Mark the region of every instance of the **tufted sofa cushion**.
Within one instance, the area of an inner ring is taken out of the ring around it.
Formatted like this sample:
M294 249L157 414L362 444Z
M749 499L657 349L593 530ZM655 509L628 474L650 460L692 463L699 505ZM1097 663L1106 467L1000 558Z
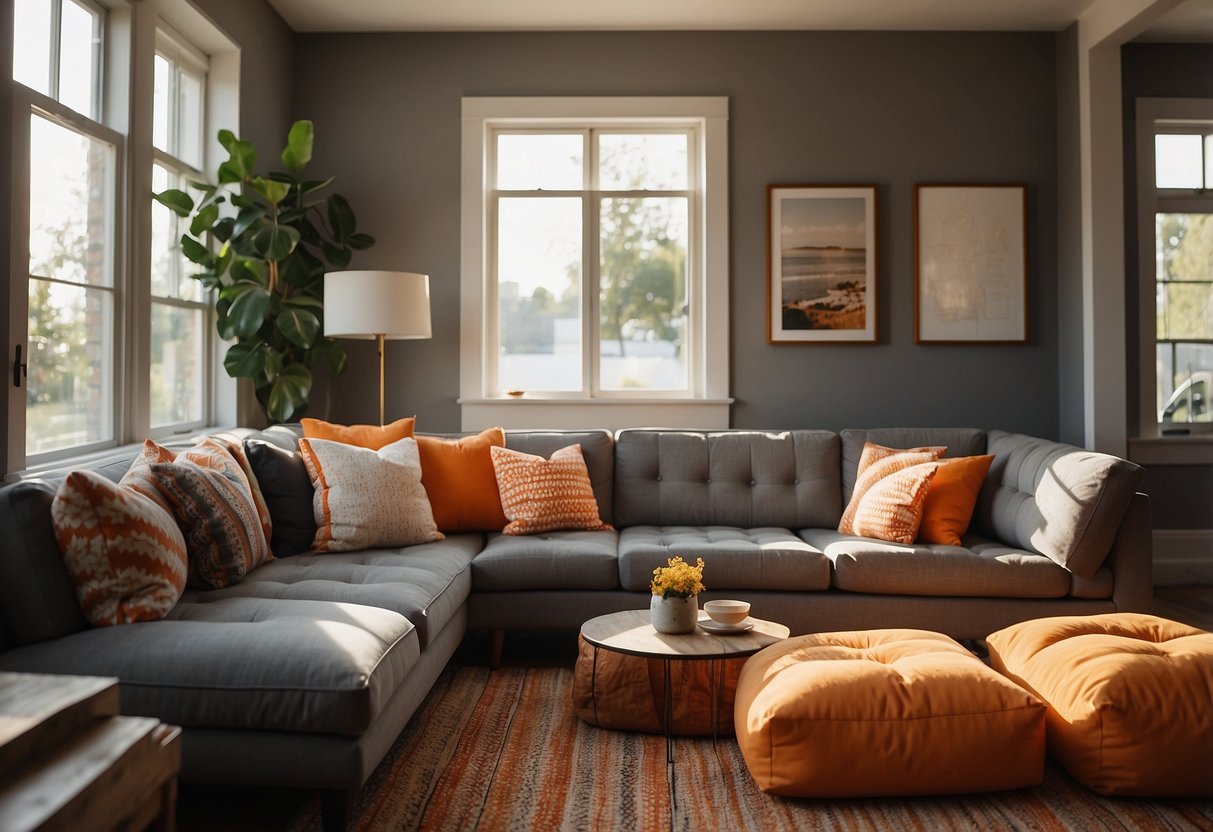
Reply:
M620 583L625 590L645 591L649 589L654 568L666 565L668 558L679 555L692 564L695 558L702 557L706 563L704 581L711 590L757 589L772 590L826 590L830 584L830 564L823 554L786 529L771 527L744 529L717 526L697 527L637 526L620 531L619 548Z
M995 456L975 512L975 525L997 540L1044 554L1082 578L1093 577L1107 555L1143 474L1141 467L1119 458L1029 436L991 431L988 440L988 452Z
M835 433L823 431L739 431L717 432L630 429L620 431L616 439L615 521L618 526L732 526L740 528L771 526L789 529L836 526L841 515L842 505L839 483L839 439Z

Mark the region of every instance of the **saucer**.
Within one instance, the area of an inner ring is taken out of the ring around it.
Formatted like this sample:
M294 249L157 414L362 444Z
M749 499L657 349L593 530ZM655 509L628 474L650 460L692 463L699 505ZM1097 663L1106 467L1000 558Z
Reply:
M733 625L720 623L710 619L706 619L698 622L699 627L709 632L719 634L736 634L746 632L754 628L754 624L752 621L743 621L742 623Z

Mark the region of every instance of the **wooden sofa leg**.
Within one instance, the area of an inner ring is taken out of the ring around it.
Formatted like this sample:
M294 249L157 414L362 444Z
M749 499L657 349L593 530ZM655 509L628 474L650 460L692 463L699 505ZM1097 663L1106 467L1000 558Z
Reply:
M505 629L493 629L489 631L490 645L490 669L495 670L499 668L503 651L505 638Z
M320 791L322 828L324 832L345 832L349 819L350 809L355 793L343 790L334 789Z

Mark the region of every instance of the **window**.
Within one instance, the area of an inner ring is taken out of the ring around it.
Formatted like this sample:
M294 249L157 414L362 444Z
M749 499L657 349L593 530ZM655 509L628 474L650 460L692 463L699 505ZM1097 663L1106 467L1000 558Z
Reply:
M722 99L465 99L465 181L484 183L474 194L465 190L464 237L482 244L464 252L464 297L473 301L476 325L465 325L462 387L465 429L483 421L519 424L534 417L525 408L536 403L562 404L567 424L585 420L568 404L634 405L637 423L652 422L652 406L688 406L682 424L727 426L727 342L727 243L724 125L728 104ZM598 411L594 423L620 425L633 420L618 408L611 415Z
M209 303L199 283L189 276L195 268L181 252L179 243L187 222L159 203L152 204L150 288L151 296L151 339L149 389L150 425L152 429L202 425L207 409L209 337ZM204 92L206 85L207 57L173 35L161 30L158 34L154 66L152 191L156 193L169 188L188 189L190 180L202 180L204 136Z
M174 0L14 0L11 132L14 186L6 204L13 241L9 305L15 328L8 358L19 377L7 400L7 474L60 465L66 460L144 439L193 430L221 419L230 424L239 406L233 381L215 377L217 343L210 304L177 248L183 228L150 198L151 192L205 177L209 120L238 129L239 50L192 5ZM190 31L190 43L175 32Z
M1148 100L1139 102L1139 141L1146 146L1139 163L1139 211L1141 215L1141 271L1143 307L1153 314L1142 318L1145 337L1153 336L1153 356L1143 352L1143 429L1201 431L1213 428L1213 415L1206 394L1213 386L1213 102Z
M26 395L24 403L25 455L32 457L112 442L115 436L117 325L120 315L116 278L121 265L117 208L121 196L117 172L124 147L123 137L101 123L101 37L105 21L101 8L75 0L18 0L15 7L14 78L30 87L24 118L14 125L15 152L23 150L29 164L28 197L20 228L28 240L28 260L20 267L28 276L25 296L18 301L27 311Z

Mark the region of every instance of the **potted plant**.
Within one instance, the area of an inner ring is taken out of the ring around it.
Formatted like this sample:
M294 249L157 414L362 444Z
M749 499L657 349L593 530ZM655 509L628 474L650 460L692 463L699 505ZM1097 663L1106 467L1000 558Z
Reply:
M348 267L353 251L367 249L375 243L373 236L357 232L355 216L347 201L337 193L320 196L333 180L304 180L303 171L312 158L313 122L303 120L293 123L280 159L287 170L256 174L257 153L253 145L222 129L217 138L230 157L218 167L217 184L191 182L189 187L201 193L197 200L180 189L168 189L153 196L179 216L190 218L189 231L180 238L181 252L201 270L192 276L216 294L217 329L221 338L235 340L222 362L229 376L251 379L259 402L272 422L295 421L307 412L315 368L323 366L335 375L344 371L348 360L336 341L323 335L323 276L328 269Z
M704 561L699 557L695 566L688 565L679 555L667 560L667 566L654 569L651 584L652 597L650 606L652 625L657 632L669 634L691 633L695 630L698 619L697 594L707 589L702 582Z

